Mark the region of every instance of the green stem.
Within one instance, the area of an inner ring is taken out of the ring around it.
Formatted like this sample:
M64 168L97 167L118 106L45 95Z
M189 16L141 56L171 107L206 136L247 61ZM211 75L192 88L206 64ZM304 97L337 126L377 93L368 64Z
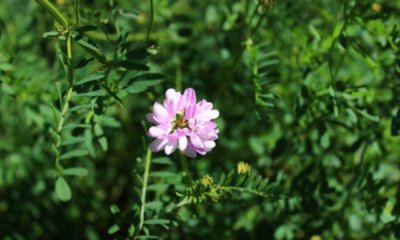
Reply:
M188 183L193 181L192 175L190 174L188 162L186 157L183 153L179 151L179 157L181 164L183 172L183 176L185 180L187 180Z
M166 211L168 213L176 209L184 206L188 204L189 202L187 198L185 196L185 198L175 205L171 205L173 206L167 208Z
M175 79L176 90L178 91L182 90L182 71L181 60L179 56L177 55L175 55L176 60L176 64Z
M61 111L60 118L58 122L56 131L60 137L56 143L57 150L58 148L59 150L61 143L61 132L63 128L65 120L65 117L69 108L69 103L71 99L73 91L73 68L71 67L72 51L71 38L71 34L69 31L67 34L66 48L67 56L67 74L68 86L63 105L61 109ZM60 154L57 154L56 160L55 161L55 165L57 173L60 175L62 174L62 166L60 163Z
M80 23L80 0L75 0L74 2L75 18L75 24L73 25L78 26Z
M64 15L59 11L58 10L52 3L47 0L35 0L38 4L42 6L53 18L55 20L66 29L67 29L69 25L68 21Z
M73 70L74 70L72 66L72 47L71 40L72 38L70 30L69 32L68 30L66 43L67 61L67 69L68 67L67 75L68 85L71 86L69 85L73 86Z
M261 192L256 191L256 190L245 188L240 187L226 186L220 186L219 188L223 190L232 191L246 192L259 196L266 198L267 198L271 197Z
M71 98L73 90L73 87L71 86L69 86L65 97L64 103L62 109L61 114L57 127L57 132L60 134L62 130L65 119L65 116L69 108L69 102ZM58 145L57 148L59 145L58 143Z
M152 30L154 18L154 7L153 0L149 0L150 6L150 22L148 30L146 36L146 40L144 41L148 42L150 37L150 34Z
M147 150L145 161L145 170L143 180L143 184L141 198L140 220L139 227L139 231L137 232L140 232L143 227L144 222L144 218L146 201L146 197L148 181L149 171L150 173L151 157L151 151L149 147Z
M58 148L59 150L61 143L61 133L64 123L66 114L69 108L69 102L71 98L73 90L73 86L71 85L70 85L65 96L64 103L61 111L60 118L57 125L57 132L60 137L56 143L57 150ZM62 169L63 169L60 163L60 154L57 154L55 162L56 171L60 174L62 173Z

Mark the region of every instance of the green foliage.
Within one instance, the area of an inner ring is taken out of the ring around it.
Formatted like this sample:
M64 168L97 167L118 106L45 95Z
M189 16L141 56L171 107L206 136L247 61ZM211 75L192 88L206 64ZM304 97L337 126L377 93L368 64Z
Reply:
M186 188L183 193L176 193L183 198L178 205L190 203L194 204L208 201L212 201L216 202L236 192L242 192L251 194L268 199L276 198L278 197L282 198L282 196L275 196L274 192L277 192L276 186L267 187L269 180L268 178L264 178L252 172L246 173L237 173L233 170L226 175L222 174L218 183L214 183L213 179L207 175L199 180L193 182L191 186Z
M134 1L126 0L101 1L45 0L28 1L0 0L0 239L332 239L398 239L400 224L399 189L400 79L400 2L387 0L335 1L322 0L298 2L294 1L244 0L195 1L181 0ZM182 89L194 87L199 97L211 101L220 112L218 124L220 130L216 148L205 156L186 160L178 152L166 158L160 153L149 155L145 118L153 103L162 99L168 88ZM249 162L252 171L238 171L236 164L241 161Z

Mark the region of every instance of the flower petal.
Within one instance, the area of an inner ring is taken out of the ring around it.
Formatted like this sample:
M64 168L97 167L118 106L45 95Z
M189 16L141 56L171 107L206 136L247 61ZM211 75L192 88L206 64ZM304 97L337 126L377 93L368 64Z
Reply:
M196 94L194 89L190 88L189 88L185 90L180 101L179 105L184 108L192 104L196 104Z
M149 136L157 138L163 136L167 133L166 130L160 127L158 127L154 126L150 128L148 134L149 132Z
M157 102L154 105L154 119L159 122L164 122L169 120L169 118L167 110L164 106Z
M179 145L179 149L182 151L183 151L187 148L188 140L187 142L187 138L186 136L183 136L179 137L178 141Z
M201 139L198 135L194 134L193 133L190 137L190 140L194 147L197 148L203 148L203 143Z
M168 140L164 138L165 139L155 139L149 146L152 152L157 152L162 150L167 142L168 142Z
M165 147L165 151L164 151L166 155L169 155L175 151L177 143L176 139L172 139L168 141Z
M210 150L216 146L215 142L213 141L205 141L204 144L205 149L209 151Z
M209 110L211 110L213 106L213 104L205 100L203 100L196 104L198 106L198 110L199 112Z
M185 111L185 117L184 115L185 119L187 119L188 120L192 118L196 115L197 111L196 113L196 106L195 104L191 104L188 106L187 107Z
M146 113L146 118L149 122L157 124L158 123L154 118L154 113L148 113L147 115Z
M189 146L185 149L184 154L189 157L191 158L195 158L197 155L196 151L189 145L187 145Z
M217 110L205 110L207 111L203 111L199 113L196 117L198 119L202 121L209 121L218 117L219 115L219 111Z

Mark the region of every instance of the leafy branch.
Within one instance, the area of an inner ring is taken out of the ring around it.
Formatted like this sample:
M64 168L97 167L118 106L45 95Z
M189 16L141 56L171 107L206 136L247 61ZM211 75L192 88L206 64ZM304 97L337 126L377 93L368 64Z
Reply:
M191 186L188 187L182 192L176 194L183 198L180 203L175 206L182 206L186 204L191 204L209 201L215 202L228 196L235 192L247 193L268 199L274 197L275 197L275 185L268 185L269 179L252 172L250 167L247 163L239 162L237 166L237 171L231 170L227 175L223 173L220 177L218 183L214 182L213 178L207 175L193 182Z
M67 201L72 197L70 188L63 176L67 175L82 176L88 173L87 168L66 168L61 164L61 160L75 158L87 157L88 155L95 156L96 152L95 142L97 142L103 151L107 151L108 147L107 139L104 135L103 125L118 126L118 124L112 123L108 124L109 118L104 116L105 108L115 103L123 104L120 96L130 93L141 93L151 87L159 84L165 79L165 75L152 73L139 74L143 71L149 71L149 67L144 62L150 56L154 55L157 51L155 47L146 43L146 46L135 49L127 49L127 32L122 32L118 39L114 55L112 59L107 58L98 44L87 37L85 33L97 29L95 25L88 25L80 26L81 19L80 12L80 0L74 0L75 19L73 24L50 2L46 0L36 0L52 17L55 21L55 30L44 33L43 37L57 39L65 43L65 49L60 51L58 55L66 74L67 82L66 91L60 98L60 110L53 108L57 119L54 127L50 127L49 131L53 141L52 149L55 156L55 165L57 177L55 190L60 200ZM95 72L75 81L74 76L74 71L84 67L95 59L101 65ZM122 72L133 71L140 72L130 80L124 80L125 73L112 82L107 80L111 71ZM73 42L81 47L92 58L73 59Z

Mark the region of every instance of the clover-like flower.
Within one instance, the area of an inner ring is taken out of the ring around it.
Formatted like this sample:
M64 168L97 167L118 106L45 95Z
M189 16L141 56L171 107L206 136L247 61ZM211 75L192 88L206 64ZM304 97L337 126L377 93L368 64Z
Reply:
M150 144L150 148L154 153L163 150L166 155L170 155L178 148L188 156L193 158L199 154L204 155L213 148L215 147L215 141L218 137L218 131L217 124L213 120L219 116L219 111L213 109L213 104L205 100L197 102L195 90L191 88L187 88L183 94L172 89L166 90L166 98L162 104L155 101L153 108L153 113L147 114L147 119L156 125L151 127L148 132L149 136L156 139Z

